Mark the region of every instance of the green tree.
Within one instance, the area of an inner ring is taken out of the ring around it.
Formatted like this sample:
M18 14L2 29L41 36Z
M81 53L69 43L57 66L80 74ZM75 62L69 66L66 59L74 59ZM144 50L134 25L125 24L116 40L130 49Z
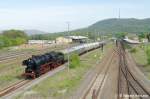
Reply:
M26 43L26 39L22 38L19 38L19 37L15 39L11 39L12 45L17 46L15 45L20 45Z
M4 31L0 36L0 48L6 47L19 45L25 43L26 43L26 42L28 38L28 37L23 31L17 30L6 30L8 31Z
M149 43L150 41L150 33L147 33L146 36L148 40Z
M97 37L93 34L95 33L88 32L88 37L89 39L93 39L93 40Z
M146 37L146 33L142 33L144 32L138 34L138 36L139 40L142 41L140 40Z
M5 43L4 47L8 47L12 45L12 43L10 39L4 36L3 39L4 45Z
M0 48L5 47L11 46L12 44L10 40L8 40L10 39L4 36L0 36Z
M117 33L116 32L115 37L119 39L126 38L124 37L128 34L126 33Z
M3 31L2 35L4 35L6 37L16 39L14 38L18 38L18 37L27 39L28 38L27 33L26 35L23 31L19 30L5 30L7 31Z
M4 47L5 44L4 43L3 36L0 35L0 49Z
M71 53L70 60L70 68L74 68L80 65L80 59L78 54L74 53L72 55Z

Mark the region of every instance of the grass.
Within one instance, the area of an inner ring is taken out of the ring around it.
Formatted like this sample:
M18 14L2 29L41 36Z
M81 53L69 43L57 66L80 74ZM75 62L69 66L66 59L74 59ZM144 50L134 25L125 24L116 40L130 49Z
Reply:
M137 63L137 64L146 66L147 64L147 57L145 51L138 46L136 47L137 51L137 52L131 54L133 55L135 60Z
M15 82L21 80L19 79L24 79L22 78L21 78L21 74L22 74L24 69L23 68L22 66L18 66L14 65L10 68L12 69L9 69L0 73L0 88L4 88L9 85Z
M146 75L150 80L150 65L148 65L146 51L145 53L144 48L139 47L141 46L136 46L137 52L135 53L131 53L134 58L136 62L140 67L140 68Z
M100 49L96 49L98 50L92 51L80 57L80 66L75 67L77 68L71 69L68 73L67 69L62 71L51 77L43 81L37 85L33 87L27 91L23 94L20 95L16 97L17 99L26 98L24 99L30 98L35 99L40 97L42 99L46 99L50 98L57 99L65 99L71 95L74 90L76 90L77 87L81 82L83 76L90 68L94 67L94 63L95 65L97 61L101 61L100 60L103 55L102 51ZM109 47L107 46L104 48L110 48L111 46L110 44ZM31 94L26 94L29 93Z

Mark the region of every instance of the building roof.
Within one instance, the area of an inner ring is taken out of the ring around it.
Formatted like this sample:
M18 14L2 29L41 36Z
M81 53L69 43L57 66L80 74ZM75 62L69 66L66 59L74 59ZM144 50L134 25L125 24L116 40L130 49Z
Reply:
M66 36L69 38L78 40L76 39L87 39L89 37L81 36Z

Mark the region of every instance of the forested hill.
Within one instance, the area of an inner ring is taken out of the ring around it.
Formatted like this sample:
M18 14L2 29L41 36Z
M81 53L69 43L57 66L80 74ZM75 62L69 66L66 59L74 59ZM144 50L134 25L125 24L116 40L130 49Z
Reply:
M150 32L150 18L146 19L137 19L133 18L123 19L118 19L114 18L112 19L108 19L97 22L96 23L92 25L87 28L83 29L84 30L80 29L83 31L85 30L86 31L92 31L90 32L95 31L105 33L113 33L124 32L133 33L146 32Z
M94 35L104 34L108 35L106 34L124 33L145 33L149 32L150 34L150 18L144 19L127 18L120 19L114 18L110 18L112 19L108 19L100 21L99 21L89 26L84 28L71 31L70 31L69 35L80 35L87 36L87 33L89 37L94 37ZM33 38L35 39L39 39L39 37L43 39L54 39L56 37L64 35L68 35L68 33L66 32L58 32L60 33L55 33L45 34L38 36L40 35L34 35Z

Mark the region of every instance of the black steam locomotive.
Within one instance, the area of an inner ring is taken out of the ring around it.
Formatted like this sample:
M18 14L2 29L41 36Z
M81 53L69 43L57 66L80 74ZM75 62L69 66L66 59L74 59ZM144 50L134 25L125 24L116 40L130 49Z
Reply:
M46 72L51 70L61 65L65 62L64 54L60 52L56 52L52 51L52 52L44 54L45 55L40 55L32 56L32 57L28 59L23 61L22 63L25 67L26 65L25 72L23 75L23 76L28 77L34 78L38 77L43 74L46 73Z

